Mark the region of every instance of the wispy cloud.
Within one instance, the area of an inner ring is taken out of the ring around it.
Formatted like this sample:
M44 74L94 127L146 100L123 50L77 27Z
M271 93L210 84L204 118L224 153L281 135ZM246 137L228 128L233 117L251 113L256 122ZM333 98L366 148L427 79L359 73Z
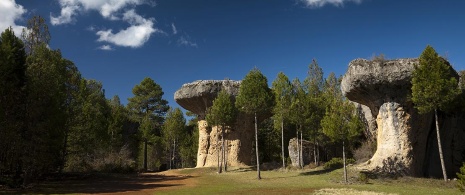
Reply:
M174 24L174 23L171 24L172 30L174 35L176 35L178 32L175 25Z
M320 8L328 4L330 4L338 7L343 6L344 6L344 4L348 2L360 3L363 1L361 0L298 0L300 1L306 5L307 7L312 8Z
M119 46L123 46L136 48L141 46L150 39L151 34L156 32L163 33L163 31L153 28L153 19L146 19L138 15L133 9L124 13L123 20L131 24L131 26L127 28L116 33L112 33L113 29L106 30L102 30L95 33L99 36L97 41L102 42L106 42L114 44Z
M98 37L97 41L110 43L119 46L138 48L148 41L151 35L156 32L164 33L162 31L154 27L154 18L145 18L137 14L134 9L127 9L129 8L144 4L152 6L156 5L155 0L59 0L61 8L60 16L54 16L51 12L50 17L52 25L61 25L76 22L76 17L80 12L87 11L98 11L103 18L112 21L122 21L127 22L130 26L118 32L114 33L112 29L102 30L98 30L93 27L87 30L96 31Z
M181 36L178 40L178 42L177 40L178 45L184 46L193 47L197 48L198 47L197 43L194 42L190 40L191 39L187 36Z
M98 49L108 51L114 50L114 48L112 46L108 45L103 45L99 47L98 48Z
M24 7L20 5L15 2L15 0L2 0L0 3L0 14L1 12L0 21L0 31L3 32L3 31L11 26L16 36L20 36L21 33L23 28L25 28L26 27L18 25L14 22L22 19L22 15L27 12L27 10L23 8Z

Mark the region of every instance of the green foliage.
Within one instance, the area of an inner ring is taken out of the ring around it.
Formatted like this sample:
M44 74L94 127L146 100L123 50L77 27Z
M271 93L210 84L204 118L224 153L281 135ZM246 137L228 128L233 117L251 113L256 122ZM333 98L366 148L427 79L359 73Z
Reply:
M174 109L170 109L167 114L166 119L163 125L162 132L163 137L165 145L168 150L170 164L170 168L176 167L177 163L177 157L179 153L179 146L182 144L179 142L184 140L186 133L186 120L182 112L178 107Z
M457 82L456 78L452 77L452 72L451 68L444 59L440 57L432 47L428 45L422 53L419 59L419 65L416 65L412 75L412 100L420 113L427 113L437 109L443 110L459 93L459 89L457 87Z
M257 69L255 68L248 73L242 81L239 91L239 93L236 99L236 106L239 110L248 114L255 114L253 113L261 114L265 113L270 112L273 105L273 95L270 88L268 86L267 78Z
M332 159L324 164L323 168L327 170L331 170L338 169L343 167L343 159L341 158L332 158ZM346 160L346 164L351 164L355 163L355 160L351 158L350 158Z
M465 192L465 164L464 162L462 167L460 167L460 172L456 174L458 178L457 183L457 187L461 192Z
M286 75L282 72L279 72L277 78L273 81L272 85L272 89L274 94L275 100L275 105L273 111L273 117L275 122L274 125L275 129L281 130L281 122L287 118L288 118L287 112L288 114L290 110L290 109L292 93L292 87L291 83Z
M210 107L207 113L206 118L207 121L210 126L222 126L223 128L227 126L233 125L236 120L237 111L232 100L232 98L225 90L221 90L217 97L214 99L212 107Z

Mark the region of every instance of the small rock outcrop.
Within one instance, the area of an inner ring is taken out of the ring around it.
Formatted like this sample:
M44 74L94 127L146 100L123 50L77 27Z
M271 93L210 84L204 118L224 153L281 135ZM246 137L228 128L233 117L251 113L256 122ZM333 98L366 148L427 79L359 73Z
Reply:
M314 149L314 145L310 142L306 140L302 140L302 154L303 164L306 165L314 161L313 151ZM291 160L292 166L297 167L299 166L299 151L297 147L300 146L300 142L299 145L297 144L297 140L296 138L292 138L289 142L288 149L289 153L289 157Z
M221 148L221 130L215 126L213 127L209 126L205 119L207 109L213 105L213 101L221 90L226 90L234 100L238 93L241 81L221 80L201 80L185 84L175 93L174 98L177 103L184 108L198 115L199 119L198 125L199 133L199 143L197 159L197 167L210 167L217 166L218 158L218 152ZM254 132L253 119L239 112L235 125L231 127L227 127L225 131L226 158L229 166L243 166L251 164L253 135Z
M418 59L404 59L371 61L363 59L356 59L349 63L349 67L341 82L342 93L351 101L361 104L360 108L364 114L368 128L365 133L369 139L377 140L377 151L370 160L365 163L363 167L370 170L380 172L414 176L441 176L440 169L437 146L435 140L434 117L432 113L420 115L409 98L411 94L411 76L414 69L414 65L418 63ZM457 122L464 119L454 114L451 116L441 113L442 120L441 125L441 132L448 132L442 135L443 147L450 150L443 149L446 163L447 174L454 174L457 168L455 161L462 162L465 149L464 144L458 145L457 141L464 138L464 127L458 127ZM435 171L439 170L439 174Z

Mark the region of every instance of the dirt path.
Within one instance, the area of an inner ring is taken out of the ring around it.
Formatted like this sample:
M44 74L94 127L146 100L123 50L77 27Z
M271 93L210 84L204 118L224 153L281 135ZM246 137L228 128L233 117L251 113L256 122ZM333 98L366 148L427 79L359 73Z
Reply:
M169 171L154 173L130 174L101 174L71 177L41 183L31 189L13 190L4 191L0 190L0 194L4 193L23 194L152 194L159 192L181 188L190 187L195 187L198 175L194 174L188 175L179 173L179 170L171 170Z

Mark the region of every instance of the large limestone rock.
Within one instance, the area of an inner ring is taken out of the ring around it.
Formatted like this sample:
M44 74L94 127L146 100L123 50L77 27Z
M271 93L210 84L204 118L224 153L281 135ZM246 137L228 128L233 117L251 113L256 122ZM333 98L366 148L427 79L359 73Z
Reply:
M350 62L348 70L341 81L341 89L343 93L349 100L359 103L369 126L367 135L371 134L376 137L377 145L377 150L373 157L362 166L367 169L387 173L416 176L441 176L439 161L437 146L435 140L434 117L431 113L419 115L413 104L409 99L411 92L411 76L415 64L419 63L417 59L406 59L369 61L364 59L357 59ZM441 132L448 132L442 135L446 166L449 175L454 174L458 166L453 162L463 160L464 144L457 144L459 138L463 139L465 129L456 123L464 118L460 116L451 117L441 113L442 120L441 125ZM374 118L377 123L372 123Z
M174 98L177 103L184 108L195 113L199 116L199 120L198 124L199 130L199 143L197 161L197 167L210 167L217 166L218 160L218 152L221 148L221 129L214 127L210 127L205 120L206 110L212 106L214 100L219 92L223 89L229 93L234 100L237 95L240 85L240 81L222 80L201 80L183 85L179 90L175 92ZM252 148L254 127L252 118L240 113L234 126L226 128L225 133L226 157L229 166L243 166L251 164L252 154Z

